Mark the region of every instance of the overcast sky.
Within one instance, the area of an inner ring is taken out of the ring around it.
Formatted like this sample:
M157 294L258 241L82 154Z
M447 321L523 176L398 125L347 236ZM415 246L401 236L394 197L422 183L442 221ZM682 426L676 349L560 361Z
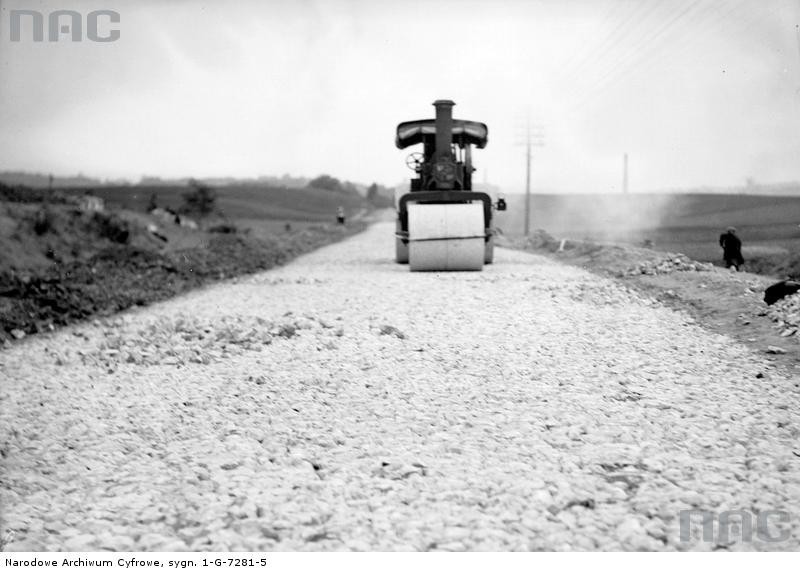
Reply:
M741 185L748 176L761 183L800 179L800 2L787 0L524 0L462 1L369 0L200 2L191 0L118 2L0 0L0 169L136 178L142 175L183 176L331 175L356 181L394 184L411 175L403 163L407 152L394 148L394 129L400 121L433 116L432 102L439 97L456 101L455 116L489 124L489 146L476 154L478 176L515 193L525 187L525 121L544 126L544 146L535 148L532 173L534 189L598 192L620 190L623 152L629 153L631 191L704 185ZM121 13L120 40L112 43L33 42L27 28L20 43L9 41L9 9L51 10L70 8L84 13L108 7Z

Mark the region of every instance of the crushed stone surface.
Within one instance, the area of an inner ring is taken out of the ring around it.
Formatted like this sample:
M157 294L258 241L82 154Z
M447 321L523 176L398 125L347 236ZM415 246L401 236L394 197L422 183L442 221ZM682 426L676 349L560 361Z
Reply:
M671 254L656 260L652 260L642 261L627 269L620 274L623 276L634 276L643 274L648 275L657 275L668 274L674 272L681 272L692 271L697 272L710 271L714 268L713 264L695 261L682 254Z
M496 263L477 273L412 273L393 262L393 224L380 223L358 236L298 258L290 265L103 320L28 339L0 355L0 533L9 540L5 550L715 550L795 550L800 548L800 402L796 383L751 351L610 280L527 253L498 249ZM703 540L698 526L684 542L680 539L679 512L693 508L711 511L786 511L790 517L746 538Z
M765 312L777 325L781 330L781 335L785 337L792 337L796 339L800 338L800 294L796 293L785 297L766 309Z

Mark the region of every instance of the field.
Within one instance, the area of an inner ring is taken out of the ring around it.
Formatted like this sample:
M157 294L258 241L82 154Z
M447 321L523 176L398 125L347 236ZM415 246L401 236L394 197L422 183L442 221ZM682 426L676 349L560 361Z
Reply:
M264 185L233 185L215 188L217 209L225 216L236 221L266 221L325 222L334 221L337 207L341 206L351 214L362 209L366 206L363 198L357 194L318 189L281 187ZM143 212L154 194L158 206L178 210L183 203L183 195L188 189L182 186L121 186L117 187L99 187L91 189L91 193L102 198L109 206ZM67 190L73 194L84 194L86 188Z
M534 194L531 198L531 229L541 228L559 238L644 245L647 241L653 249L683 253L695 259L721 264L721 250L718 244L719 235L729 226L735 226L742 243L748 270L781 277L800 272L800 262L796 259L800 250L800 197L718 194L547 195ZM506 198L510 209L497 220L506 235L513 237L524 233L524 196L513 195Z

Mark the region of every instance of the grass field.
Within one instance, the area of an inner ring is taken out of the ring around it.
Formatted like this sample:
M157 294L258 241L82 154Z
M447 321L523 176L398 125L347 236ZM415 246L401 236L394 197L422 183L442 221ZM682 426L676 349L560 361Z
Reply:
M799 257L800 245L800 197L788 196L733 195L719 194L563 195L549 194L531 196L531 229L542 228L557 237L641 245L648 239L654 249L683 253L697 260L721 263L721 250L718 244L719 235L729 226L735 226L742 243L749 270L779 276L794 268L791 259ZM524 228L524 196L515 195L507 197L509 209L497 222L508 236L521 236Z
M366 207L364 199L356 194L319 189L277 187L264 185L235 185L215 188L217 209L232 220L248 220L312 222L329 222L335 220L337 207L341 206L351 214ZM91 189L91 193L102 198L110 206L143 212L149 203L151 195L155 194L158 206L178 210L183 203L183 195L188 188L180 186L122 186L118 187L100 187ZM83 194L87 189L69 189L70 194Z

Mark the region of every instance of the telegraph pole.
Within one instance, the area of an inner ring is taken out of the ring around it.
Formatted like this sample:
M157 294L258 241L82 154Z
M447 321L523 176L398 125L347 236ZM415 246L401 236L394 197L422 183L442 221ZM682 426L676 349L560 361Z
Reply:
M799 24L797 25L796 26L796 34L798 45L798 52L800 55L800 24Z
M796 35L798 50L798 55L800 55L800 24L796 24ZM800 90L798 90L798 93L800 93Z
M530 187L531 171L532 147L539 147L544 146L544 135L542 126L537 124L532 132L529 119L526 123L526 176L525 199L525 208L524 235L529 237L530 227L530 206L531 194Z
M530 122L528 121L526 125L526 184L525 205L524 214L525 218L524 225L524 235L525 237L529 236L530 214L530 178L531 156L531 139Z
M628 154L624 152L623 159L623 170L622 191L623 195L628 193Z

